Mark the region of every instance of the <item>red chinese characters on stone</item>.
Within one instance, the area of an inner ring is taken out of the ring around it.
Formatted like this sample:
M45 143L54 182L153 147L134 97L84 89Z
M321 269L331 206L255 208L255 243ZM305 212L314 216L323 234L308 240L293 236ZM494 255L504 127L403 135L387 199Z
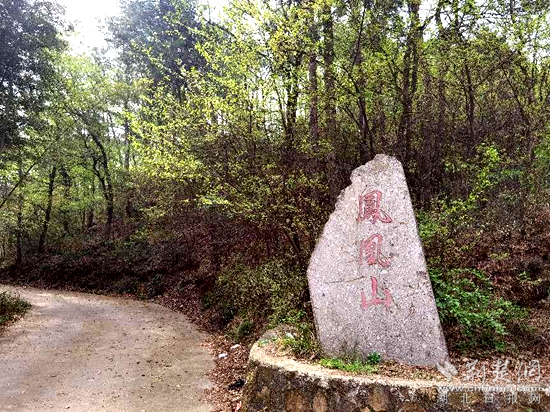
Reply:
M374 224L378 221L385 223L391 223L392 221L391 217L384 211L381 208L382 193L378 190L374 190L364 195L359 195L359 211L357 219L357 222L368 220Z
M364 311L371 306L384 304L388 309L393 301L391 293L388 289L384 289L385 299L381 299L377 297L378 286L378 282L374 275L371 279L371 299L367 301L365 294L362 290L361 293L361 306Z
M364 258L368 265L373 265L377 264L385 268L390 267L390 262L388 258L382 254L381 249L381 244L383 240L383 236L379 234L374 234L367 239L362 241L360 245L359 256L359 263L360 267L363 263Z
M386 212L381 209L382 192L375 190L359 197L359 211L357 221L369 220L373 225L378 221L385 223L391 223L392 219ZM391 264L388 258L381 251L383 240L383 236L379 234L373 234L368 238L361 241L359 251L359 265L361 266L365 260L368 265L379 265L384 268L388 268ZM363 310L375 305L383 305L388 309L394 300L389 289L384 289L385 298L381 300L378 296L378 279L372 275L371 280L371 297L368 301L365 293L361 290L361 306Z

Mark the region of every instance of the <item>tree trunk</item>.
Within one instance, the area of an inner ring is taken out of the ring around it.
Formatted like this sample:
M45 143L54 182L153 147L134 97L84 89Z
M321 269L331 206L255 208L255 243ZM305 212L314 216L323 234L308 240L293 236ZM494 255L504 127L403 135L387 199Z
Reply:
M357 97L357 123L359 130L359 142L358 146L359 162L363 164L373 159L375 155L374 138L374 131L370 128L367 115L367 108L364 93L367 83L367 78L363 68L364 57L363 52L363 44L365 24L365 17L372 12L372 4L368 2L353 1L352 6L352 13L350 18L352 26L357 26L357 38L355 42L355 47L352 68L357 67L357 81L354 81L354 86Z
M327 167L327 177L329 188L331 201L334 202L339 194L340 188L338 175L336 129L335 83L333 63L334 61L334 36L332 11L330 5L326 5L323 10L323 23L324 45L323 55L324 65L325 99L326 122L325 129L325 136L333 149L328 153L326 161Z
M411 0L409 3L409 13L410 23L405 52L404 56L403 79L401 93L402 109L398 129L398 144L401 148L401 154L404 168L406 173L410 176L410 164L412 140L412 131L413 101L417 86L419 55L418 48L422 33L420 25L419 12L420 0Z
M126 119L124 123L124 146L125 150L124 155L124 169L129 172L130 164L131 153L130 134L130 125L128 120ZM128 110L126 106L125 108L127 110Z
M53 200L53 195L55 178L57 173L57 166L54 165L49 176L48 194L48 198L43 225L39 240L38 247L38 252L43 254L47 236L48 228L50 222Z
M87 216L87 220L86 227L88 229L92 228L94 224L94 207L92 204L92 206L88 212ZM91 190L92 195L92 199L96 198L95 197L95 177L96 176L92 175ZM94 166L94 171L96 168L95 164L96 164L95 158L94 160L93 158Z
M22 225L23 217L23 185L21 182L18 189L18 198L17 221L16 246L16 265L21 265L23 256L22 251L22 239L23 229ZM21 150L19 147L18 160L18 173L19 181L22 182L23 178L22 159L22 155Z
M474 150L476 146L475 131L475 103L474 90L472 80L471 71L468 63L466 61L464 68L465 75L466 79L465 91L467 118L468 116L468 131L469 141L468 146L469 156L472 156Z
M445 128L446 106L447 108L445 79L448 69L448 65L445 48L445 40L444 30L441 18L441 11L444 4L444 0L439 0L435 15L436 26L438 30L437 93L437 113L436 132L429 133L424 135L426 145L423 154L425 158L423 176L426 183L423 187L422 198L423 205L427 207L433 196L436 195L442 178L441 171L442 155L442 149L446 136Z
M99 176L102 185L104 197L106 202L106 213L105 236L106 241L110 241L112 238L112 228L114 217L114 195L112 181L108 161L108 156L99 136L95 132L89 131L90 134L94 142L99 149L101 154L100 160L104 175L103 179Z
M319 140L318 107L318 102L319 98L318 93L318 86L317 71L318 67L317 60L317 44L319 37L318 28L313 7L308 7L309 19L309 38L310 46L308 68L309 94L310 95L309 116L309 130L310 142L314 148L317 148Z
M309 62L309 82L310 104L309 123L310 141L314 148L318 146L319 138L318 111L318 93L317 70L317 55L314 50L310 53ZM316 34L312 34L312 39L316 39Z

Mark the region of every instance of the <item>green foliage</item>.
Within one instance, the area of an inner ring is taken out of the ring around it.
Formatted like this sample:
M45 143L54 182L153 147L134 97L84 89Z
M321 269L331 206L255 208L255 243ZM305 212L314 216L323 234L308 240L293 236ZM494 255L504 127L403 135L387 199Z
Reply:
M0 292L0 327L24 315L28 311L31 306L28 302L22 299L18 295L5 291Z
M200 67L202 63L200 56L195 48L195 35L194 30L198 24L195 18L195 1L183 0L162 1L142 0L123 0L121 4L122 13L107 20L109 32L108 40L113 48L118 50L120 59L126 67L126 74L132 73L132 77L139 77L145 74L153 80L155 87L167 85L172 93L181 99L182 88L184 84L180 71L189 67Z
M501 227L508 231L522 218L518 210L524 206L522 197L517 194L517 187L521 180L521 173L503 157L499 148L493 144L480 144L476 149L478 155L468 160L455 159L447 164L449 173L467 176L467 185L463 185L460 192L454 193L434 199L430 206L418 212L418 223L419 233L430 258L430 264L435 267L450 268L463 267L468 260L475 248L479 247L478 243L489 228ZM509 257L509 252L488 252L497 260L503 260ZM502 213L507 215L506 226L502 224Z
M291 353L295 356L299 358L308 358L316 356L317 353L319 353L319 346L312 329L308 329L307 331L305 330L300 331L298 336L286 336L282 338L280 344L283 349L289 349Z
M23 137L24 126L30 124L39 129L41 121L38 116L48 103L57 81L56 53L66 48L67 44L60 35L64 30L62 19L62 11L57 4L46 1L14 0L0 2L0 31L2 35L2 41L0 45L0 109L0 155L4 155L5 146L19 145L27 140Z
M230 304L238 314L245 316L254 313L266 313L272 324L277 324L291 313L296 313L296 309L300 308L301 302L307 287L306 275L299 268L293 267L280 260L274 260L255 267L250 267L239 263L227 266L218 279L215 293L220 302Z
M302 358L308 357L309 358L316 356L320 351L320 347L316 338L314 325L312 319L307 317L306 313L302 310L297 310L280 320L280 324L289 325L292 327L293 332L287 333L282 339L280 344L283 349L289 349L293 355Z
M272 337L267 339L263 338L258 341L258 345L259 347L263 347L269 344L277 341L279 339L276 337Z
M544 193L550 190L550 124L547 131L545 132L535 150L535 165L534 174L532 178L531 186L534 193Z
M2 198L18 185L0 212L0 248L4 260L42 250L38 239L46 239L51 251L59 249L63 265L94 258L77 252L97 237L100 225L109 229L106 244L116 258L137 259L151 251L137 244L167 240L163 224L178 226L170 242L190 241L208 276L204 306L217 310L224 323L244 319L231 333L242 338L251 331L247 322L294 325L300 333L286 343L299 355L315 351L312 323L303 312L307 299L305 267L320 232L352 170L380 152L395 156L402 162L419 216L419 229L433 267L432 274L442 318L468 346L498 347L508 338L510 318L520 318L519 310L498 296L488 281L474 271L454 268L477 267L473 259L490 259L495 274L518 254L508 247L513 233L525 234L530 222L527 204L538 213L550 200L549 62L548 9L528 2L511 8L498 1L479 8L475 1L439 2L425 25L417 2L344 2L340 0L315 0L300 2L235 1L214 17L194 0L123 0L120 15L107 21L109 42L117 58L62 55L59 14L52 3L15 0L0 3L1 28L7 39L0 47L0 191ZM166 278L153 269L145 286L112 272L113 289L153 296L163 292ZM544 285L530 277L522 264L511 270L522 288L540 288ZM128 243L112 241L111 235L124 237L132 223L141 224ZM501 236L499 245L476 248L489 233ZM546 246L514 248L536 255ZM180 280L178 290L182 293L188 281ZM532 237L543 246L541 233ZM42 263L53 270L57 263Z
M439 239L443 238L448 238L449 231L445 224L444 220L440 218L440 215L424 211L418 212L418 226L419 234L422 240L425 245L429 245Z
M482 273L474 269L457 269L445 271L430 268L430 277L433 285L436 302L444 328L449 327L457 327L459 336L453 336L452 344L462 350L477 348L504 350L512 327L522 320L528 315L526 310L501 297L495 296L490 280Z
M524 271L518 274L518 276L520 282L530 288L536 287L543 283L543 279L541 278L534 280L532 280L530 276L527 272Z
M253 321L249 319L244 319L234 327L233 327L229 333L229 335L234 341L239 342L250 335L252 333L254 326Z
M376 352L373 352L367 356L367 362L372 365L375 365L380 363L381 359L381 355Z
M367 374L376 373L378 369L376 365L379 363L381 358L379 354L374 352L369 355L366 361L363 361L355 357L339 358L326 358L320 359L319 364L327 368L341 370L347 372L359 374Z
M470 178L468 183L469 189L466 196L440 201L438 205L438 216L437 220L453 227L459 226L463 227L472 223L476 217L481 205L488 201L489 190L497 184L502 177L502 159L498 149L495 145L481 144L477 148L478 155L477 158L464 160L458 158L446 164L447 172L454 174L464 174Z

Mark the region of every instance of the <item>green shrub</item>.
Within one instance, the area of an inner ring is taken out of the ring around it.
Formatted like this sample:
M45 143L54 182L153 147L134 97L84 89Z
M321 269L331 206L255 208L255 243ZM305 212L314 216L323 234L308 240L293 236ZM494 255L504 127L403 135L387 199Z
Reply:
M229 331L229 336L234 340L238 342L242 340L251 334L254 326L253 322L249 319L245 319Z
M240 264L228 265L217 280L214 296L209 296L206 303L218 302L218 306L224 307L228 306L233 308L232 312L245 318L255 315L264 314L268 316L270 324L275 325L290 314L295 313L302 305L304 293L307 289L307 281L305 273L281 260L273 260L256 267L252 267Z
M300 358L310 358L314 357L321 351L315 333L314 325L312 319L309 319L304 310L299 310L292 313L287 317L280 319L280 323L292 326L295 331L291 334L285 336L281 341L281 345L284 349L288 349L296 356Z
M503 350L506 346L506 338L509 334L509 329L516 323L527 316L526 310L500 297L495 297L490 280L482 273L473 269L456 269L443 272L436 269L430 269L430 274L440 318L445 327L456 327L461 335L453 339L458 349L492 349Z
M18 296L6 291L0 293L0 326L4 326L5 324L14 320L18 317L22 316L31 306L30 304L22 299Z

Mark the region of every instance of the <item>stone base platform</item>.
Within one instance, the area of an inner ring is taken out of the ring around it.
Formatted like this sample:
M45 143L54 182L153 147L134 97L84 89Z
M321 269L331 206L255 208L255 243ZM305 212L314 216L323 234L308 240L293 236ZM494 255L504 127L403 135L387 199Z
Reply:
M260 411L277 412L379 412L383 411L398 412L467 411L527 411L531 412L550 411L550 385L494 386L458 382L396 379L377 376L360 376L324 368L319 365L310 364L272 354L271 343L263 346L256 343L250 353L248 370L241 411L252 412Z

